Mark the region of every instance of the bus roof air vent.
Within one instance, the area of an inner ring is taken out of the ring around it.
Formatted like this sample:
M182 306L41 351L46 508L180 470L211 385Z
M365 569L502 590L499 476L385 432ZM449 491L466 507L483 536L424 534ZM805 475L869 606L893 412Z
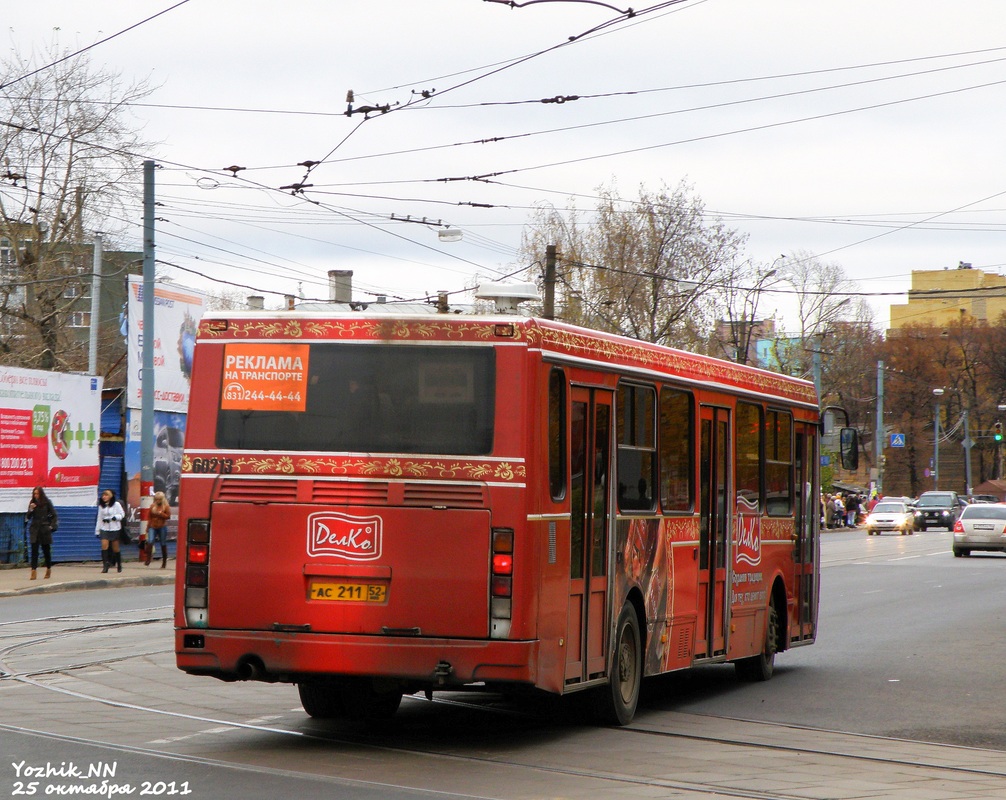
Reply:
M516 313L519 305L522 302L540 300L536 286L532 283L516 283L489 282L480 284L476 292L476 298L481 299L494 300L497 313Z

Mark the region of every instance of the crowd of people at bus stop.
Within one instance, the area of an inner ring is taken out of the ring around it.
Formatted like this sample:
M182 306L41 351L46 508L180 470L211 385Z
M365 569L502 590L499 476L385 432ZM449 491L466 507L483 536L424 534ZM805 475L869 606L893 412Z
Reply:
M821 493L821 523L823 528L833 529L846 528L855 528L866 516L878 500L876 493L870 498L854 492Z

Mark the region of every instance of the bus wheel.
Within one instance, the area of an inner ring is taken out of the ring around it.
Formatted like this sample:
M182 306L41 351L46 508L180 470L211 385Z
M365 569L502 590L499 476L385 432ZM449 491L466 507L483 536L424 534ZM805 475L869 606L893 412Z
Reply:
M627 601L621 610L616 627L609 671L609 684L598 691L596 709L598 718L603 724L626 725L632 720L637 706L641 684L643 664L639 623L633 606Z
M297 684L302 705L306 713L313 718L322 719L330 719L343 716L347 713L342 700L342 693L337 686L329 682L319 681L307 681Z
M379 719L389 719L398 711L403 695L403 691L391 689L381 692L370 679L348 680L342 687L341 698L345 713L349 718L358 720Z
M735 661L735 668L738 675L742 680L751 681L767 681L772 677L774 670L774 660L777 649L779 625L779 619L774 600L771 600L768 607L768 618L766 628L766 636L762 651L759 655Z

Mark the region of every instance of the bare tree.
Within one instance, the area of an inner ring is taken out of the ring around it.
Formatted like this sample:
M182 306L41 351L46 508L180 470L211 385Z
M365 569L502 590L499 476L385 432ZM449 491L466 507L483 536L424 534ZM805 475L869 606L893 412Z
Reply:
M863 299L855 294L856 286L839 264L824 262L809 253L796 252L779 263L776 288L786 287L792 300L797 330L782 332L773 345L774 361L780 370L789 374L810 376L814 371L815 360L825 365L833 351L827 341L843 325L869 325L872 321L872 310Z
M780 264L780 272L784 279L793 289L797 304L797 315L800 338L807 339L821 333L838 321L847 320L861 316L862 308L865 304L862 298L849 294L857 288L839 264L824 262L807 253L797 252Z
M744 236L717 222L706 221L703 203L684 183L675 188L650 192L641 186L637 200L623 201L614 188L601 188L597 210L587 218L573 206L566 216L553 208L542 208L525 231L522 249L525 257L539 262L547 244L557 244L559 257L557 299L563 319L603 330L621 333L642 340L683 347L697 347L715 320L723 287L734 280Z
M776 268L778 260L773 264L746 262L741 265L733 279L723 289L723 318L714 335L709 349L712 354L744 364L756 363L756 354L753 350L760 339L774 337L776 322L774 316L767 319L760 316L765 293L781 281Z
M117 74L93 67L85 55L70 56L55 45L28 57L14 51L0 66L0 157L0 352L7 362L40 369L76 368L66 349L66 314L89 286L91 264L85 253L85 231L111 231L120 226L123 196L134 187L127 182L140 172L143 150L149 146L141 140L128 115L128 105L147 96L151 90L146 83L123 86Z

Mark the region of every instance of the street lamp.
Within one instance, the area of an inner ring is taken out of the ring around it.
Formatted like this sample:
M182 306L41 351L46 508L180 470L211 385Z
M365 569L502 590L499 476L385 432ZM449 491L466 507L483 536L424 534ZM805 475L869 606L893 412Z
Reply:
M932 389L935 400L934 429L934 457L933 461L934 467L933 472L934 490L938 490L939 462L939 436L940 414L940 400L944 393L944 389L940 388Z
M438 231L438 239L442 242L454 242L461 241L463 237L463 232L457 228L446 227Z

